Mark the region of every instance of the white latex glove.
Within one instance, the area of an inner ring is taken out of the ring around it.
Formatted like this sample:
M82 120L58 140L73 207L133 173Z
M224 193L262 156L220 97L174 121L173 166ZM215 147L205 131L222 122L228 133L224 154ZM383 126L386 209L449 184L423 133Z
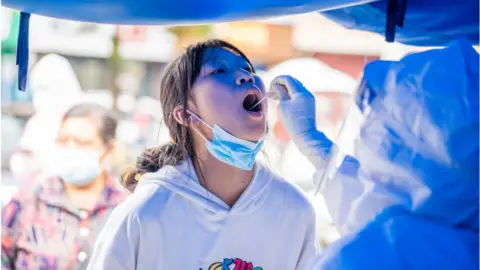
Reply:
M271 90L278 93L280 101L279 108L279 112L280 120L299 149L310 161L314 165L317 170L322 170L327 166L327 162L333 149L337 149L331 140L327 138L323 132L317 130L316 125L316 116L315 99L314 95L310 92L297 80L290 76L279 76L272 81Z

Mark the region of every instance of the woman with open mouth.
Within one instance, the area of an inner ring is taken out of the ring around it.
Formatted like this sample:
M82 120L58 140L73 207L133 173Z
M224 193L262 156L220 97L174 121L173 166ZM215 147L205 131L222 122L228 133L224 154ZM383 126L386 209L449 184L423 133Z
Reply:
M313 208L305 197L299 190L276 175L255 159L261 150L268 128L266 118L267 106L259 102L265 94L264 86L247 57L238 49L229 43L219 40L209 40L190 47L166 68L161 82L160 95L164 119L172 138L172 143L146 150L137 160L136 168L124 174L123 185L133 192L129 199L114 211L97 242L95 252L88 269L205 269L234 269L243 270L276 269L306 269L317 253L315 231L315 216Z

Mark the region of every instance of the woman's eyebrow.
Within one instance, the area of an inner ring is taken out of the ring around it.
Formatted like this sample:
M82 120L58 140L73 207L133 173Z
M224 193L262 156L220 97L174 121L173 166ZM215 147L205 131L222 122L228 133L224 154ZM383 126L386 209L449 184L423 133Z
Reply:
M216 66L215 61L209 60L203 62L200 69L202 73L207 72L208 70L216 68Z
M213 55L205 59L205 60L202 64L202 65L211 64L213 65L218 64L228 65L228 61L227 61L219 56L217 55ZM239 59L237 59L236 64L239 67L253 71L253 69L251 65L243 58Z
M250 69L252 69L252 67L250 63L244 58L243 57L239 57L236 62L237 62L237 65L243 68L248 67Z
M201 71L205 71L205 72L211 69L213 69L217 67L217 66L214 62L210 61L206 62L204 62L201 66Z
M202 76L207 75L209 69L215 68L216 63L215 59L211 59L211 58L209 59L205 59L207 60L203 61L200 69L200 74L201 72Z
M246 70L253 71L252 65L251 67L250 64L246 63L243 63L242 62L241 67Z

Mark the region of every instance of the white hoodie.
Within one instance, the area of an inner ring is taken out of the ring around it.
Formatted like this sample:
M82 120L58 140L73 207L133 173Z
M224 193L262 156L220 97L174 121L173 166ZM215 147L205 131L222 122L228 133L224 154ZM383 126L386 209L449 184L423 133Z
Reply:
M191 162L184 161L176 166L167 166L155 173L145 174L141 179L134 193L123 203L116 208L98 239L88 269L93 270L126 270L227 270L283 270L306 269L317 254L315 230L315 213L307 198L293 186L277 176L260 164L256 165L254 176L250 184L232 208L202 187L198 182Z

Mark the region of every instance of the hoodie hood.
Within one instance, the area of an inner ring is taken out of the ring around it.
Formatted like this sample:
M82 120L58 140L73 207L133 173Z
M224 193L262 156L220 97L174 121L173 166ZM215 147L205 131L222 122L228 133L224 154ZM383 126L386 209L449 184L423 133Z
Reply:
M359 174L364 179L371 179L378 185L396 194L403 201L405 208L414 213L454 226L464 226L478 230L479 154L479 55L468 41L460 40L443 49L408 55L399 62L376 61L366 66L362 86L356 95L356 102L366 117L356 144L357 149L356 154L361 166Z
M164 188L181 197L191 203L195 208L211 218L221 218L231 214L239 215L248 214L254 211L263 203L267 196L269 186L273 178L273 174L269 172L266 168L258 163L255 166L253 179L237 201L234 206L230 208L227 204L213 194L207 191L199 182L191 160L187 160L179 163L175 166L165 166L155 173L148 173L142 176L136 189L147 187L152 188L159 187Z

